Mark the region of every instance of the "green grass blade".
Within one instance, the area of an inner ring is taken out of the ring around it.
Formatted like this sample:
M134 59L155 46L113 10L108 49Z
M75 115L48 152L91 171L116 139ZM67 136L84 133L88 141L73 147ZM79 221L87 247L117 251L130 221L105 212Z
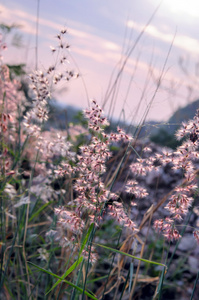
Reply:
M79 259L64 273L61 277L62 279L59 279L53 286L46 294L46 295L51 291L59 284L63 281L64 278L68 276L82 261L83 259L83 257L80 257L81 254L87 242L91 232L92 232L92 231L94 224L90 224L92 225L90 226L86 235L82 243L79 254Z
M79 272L78 272L76 281L76 285L78 285L81 277L83 265L84 265L84 261L83 261L80 268ZM76 291L74 288L71 296L71 299L69 300L74 300L75 299Z
M11 256L13 252L14 247L17 237L18 232L22 221L20 221L17 226L12 242L9 252L7 261L4 268L3 274L1 274L0 279L1 277L0 286L0 291L3 285L4 281L4 280L6 276L7 271L9 264ZM22 210L25 212L25 205Z
M83 241L80 249L79 256L80 256L86 244L93 229L94 225L94 223L92 223L89 228L85 237Z
M194 287L192 291L192 294L190 300L193 300L193 298L195 291L197 282L199 278L199 273L198 271L194 285Z
M43 210L52 203L53 203L53 201L49 201L51 202L46 203L42 206L29 218L29 222L33 221L31 220L33 219L39 215L42 210Z
M76 289L82 293L83 293L83 289L70 282L66 280L63 280L62 277L59 276L53 273L38 266L33 263L29 262L28 263L32 265L39 270L48 274L66 283ZM94 300L98 300L98 299L86 291L84 291L84 294L88 296L89 297Z
M129 269L124 283L123 286L119 300L122 300L123 295L126 288L127 283L129 279L130 272Z
M130 264L130 273L129 288L129 293L130 293L132 285L133 279L134 269L134 265L132 261Z
M159 283L157 290L157 294L156 295L160 294L159 295L158 300L161 300L161 296L162 288L164 279L165 271L165 267L162 271Z
M103 248L104 248L113 252L119 253L119 254L127 256L132 258L135 259L142 261L146 263L155 264L155 265L164 266L162 267L167 268L166 265L156 262L141 258L131 255L127 253L123 252L122 251L111 248L104 245L98 244L95 245Z
M105 276L98 277L94 279L87 281L87 283L92 283L96 282L101 281L108 278L108 275L103 275Z
M64 280L64 278L68 276L82 261L83 259L83 257L80 257L67 271L63 274L61 278L63 279L61 280L60 278L53 286L46 294L46 295L51 292L54 288Z
M86 288L87 277L88 273L89 264L90 256L92 241L94 236L95 230L94 224L93 222L90 226L85 238L84 239L82 245L82 246L84 245L85 246L87 241L89 238L90 236L90 240L88 244L90 244L90 248L88 254L87 264L86 269L85 278L83 287L82 300L84 299L84 292ZM84 249L81 247L80 251L81 251Z

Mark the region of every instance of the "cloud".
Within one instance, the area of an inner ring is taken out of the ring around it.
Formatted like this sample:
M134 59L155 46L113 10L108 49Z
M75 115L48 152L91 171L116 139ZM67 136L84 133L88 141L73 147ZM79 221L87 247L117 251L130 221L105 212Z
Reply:
M189 15L192 17L199 17L199 4L198 0L191 0L187 1L177 0L166 0L165 2L165 6L169 9L174 13L183 17Z
M89 57L97 62L102 62L107 54L110 58L110 52L118 52L118 58L120 54L120 46L115 43L108 40L102 38L94 34L86 32L83 30L79 30L73 27L74 28L69 28L70 39L75 40L74 45L76 45L74 48L76 53L86 57ZM27 34L35 35L36 28L36 17L29 13L18 9L11 10L0 4L0 11L2 11L2 21L12 20L18 24L18 23L22 26L21 31ZM43 38L48 38L52 43L53 38L51 34L46 34L46 29L53 31L53 33L56 29L58 33L63 27L56 22L50 21L44 18L39 17L39 33L40 41L42 37ZM73 21L73 26L78 25L79 28L84 27L83 24L75 24ZM40 28L44 26L46 28ZM86 28L87 30L90 28Z
M152 37L154 37L158 39L169 44L171 44L174 38L174 42L173 45L190 53L198 54L199 45L199 41L198 40L193 38L186 35L181 35L176 33L176 37L174 32L174 34L173 34L161 31L155 26L153 25L149 25L144 29L145 33ZM127 27L132 28L140 32L143 30L144 26L137 23L131 20L130 19L127 23Z
M80 39L79 42L89 43L89 46L97 48L98 47L99 47L105 50L118 51L122 50L121 49L121 47L117 44L115 43L100 37L95 34L89 33L84 31L78 30L74 28L69 28L69 34L73 35L72 36L72 37Z
M25 11L17 9L13 9L11 10L2 5L0 5L1 17L1 19L7 23L8 23L8 20L12 20L12 23L16 23L20 25L22 25L21 31L30 34L35 35L36 20L36 16L33 15ZM57 31L61 30L63 26L60 25L56 22L50 21L43 18L39 18L39 25L42 26L40 25L50 28L54 30L56 29Z

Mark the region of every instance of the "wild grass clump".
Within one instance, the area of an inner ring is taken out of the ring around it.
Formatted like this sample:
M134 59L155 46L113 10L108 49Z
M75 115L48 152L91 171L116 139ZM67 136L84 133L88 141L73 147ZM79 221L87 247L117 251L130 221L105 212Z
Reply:
M139 274L142 266L153 265L155 274L153 294L160 297L166 272L169 267L168 261L165 257L165 248L161 246L164 255L159 255L159 261L152 261L153 254L147 259L143 259L145 244L138 235L144 223L150 219L149 226L155 212L161 204L167 201L165 208L169 215L163 219L154 220L153 227L162 233L166 240L170 242L180 239L183 232L179 233L180 224L193 206L198 189L197 182L198 171L193 162L198 160L199 111L196 112L195 118L182 126L176 134L177 139L186 138L175 152L165 148L159 153L152 153L150 146L144 144L139 154L136 148L137 139L118 127L116 132L106 133L105 128L109 123L96 100L91 100L90 107L83 111L87 126L85 144L75 148L66 131L53 130L46 132L42 129L48 119L49 109L48 103L53 90L59 83L67 82L80 76L73 71L68 69L69 45L65 39L68 30L64 29L57 35L58 46L51 47L52 54L56 55L55 64L43 71L36 71L29 75L30 84L29 90L32 100L30 107L19 84L15 79L11 80L8 66L1 62L0 71L0 127L1 131L0 150L0 164L1 238L0 293L1 299L81 299L88 298L97 299L133 299L134 292L142 288L140 277L148 278L146 274ZM140 183L140 177L143 182L149 172L159 173L162 166L169 165L174 170L180 170L182 174L181 182L171 190L168 197L155 207L151 207L139 225L132 210L140 200L144 202L149 193ZM136 158L129 166L130 179L126 176L122 189L128 195L127 199L122 199L121 193L113 191L118 178L121 174L128 157L133 152ZM113 169L107 169L107 162L114 158L110 148L117 148L115 164ZM199 243L199 231L194 228L193 235ZM139 256L135 256L138 242L141 246ZM0 50L4 50L5 44L0 43ZM158 238L162 246L162 237Z

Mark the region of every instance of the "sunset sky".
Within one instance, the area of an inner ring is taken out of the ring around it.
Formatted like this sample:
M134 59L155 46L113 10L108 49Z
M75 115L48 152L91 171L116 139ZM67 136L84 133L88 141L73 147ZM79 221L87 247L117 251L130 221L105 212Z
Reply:
M184 1L180 0L141 0L137 1L127 0L76 0L71 1L63 0L40 0L39 11L39 41L38 64L40 69L44 69L51 64L52 56L49 46L56 44L55 35L65 26L68 30L68 39L71 46L71 67L79 69L81 77L68 84L67 92L56 93L57 100L68 105L75 105L85 109L87 105L87 91L89 98L95 98L102 106L112 73L113 71L112 82L113 83L125 58L125 54L132 50L121 77L115 94L111 94L103 109L110 116L118 117L123 112L122 116L127 120L133 120L138 123L149 108L148 120L166 121L178 106L183 106L199 98L199 86L198 82L199 70L199 0ZM16 23L22 26L16 32L21 33L23 47L16 49L8 45L9 49L4 54L6 62L13 63L26 62L29 72L35 65L35 41L37 6L38 0L0 0L1 23L11 24ZM145 27L145 29L138 42L136 42ZM145 26L154 13L153 19ZM157 86L160 82L160 86L156 94ZM72 62L73 58L77 66Z

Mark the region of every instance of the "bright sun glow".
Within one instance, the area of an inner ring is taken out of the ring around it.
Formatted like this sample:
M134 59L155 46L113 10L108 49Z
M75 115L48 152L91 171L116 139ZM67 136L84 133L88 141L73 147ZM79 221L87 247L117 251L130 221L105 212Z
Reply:
M194 17L199 17L199 1L197 0L167 0L163 2L173 13L180 14L186 14L190 15Z

